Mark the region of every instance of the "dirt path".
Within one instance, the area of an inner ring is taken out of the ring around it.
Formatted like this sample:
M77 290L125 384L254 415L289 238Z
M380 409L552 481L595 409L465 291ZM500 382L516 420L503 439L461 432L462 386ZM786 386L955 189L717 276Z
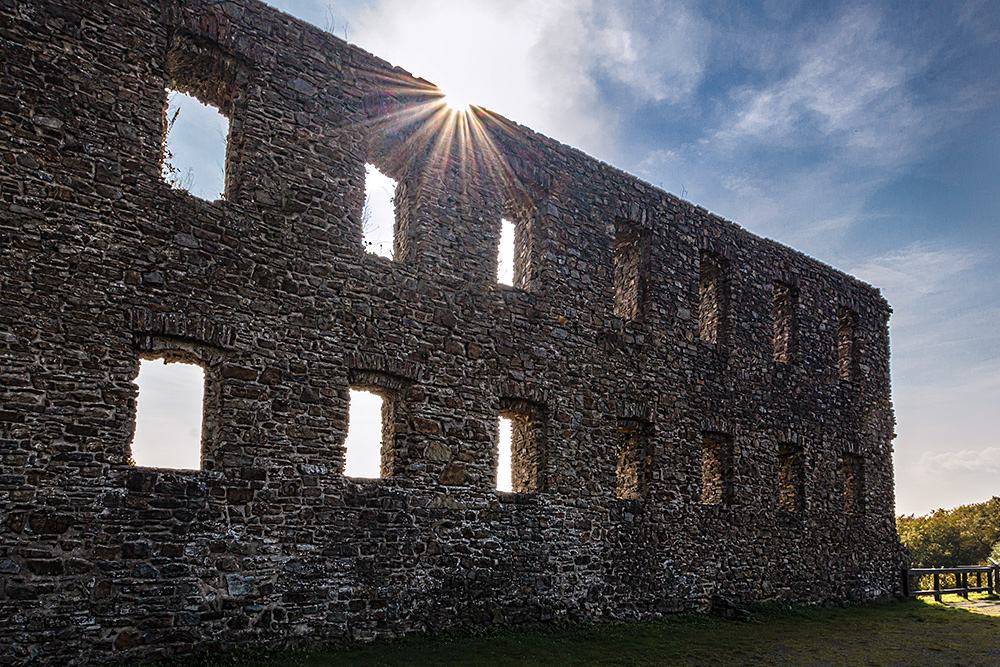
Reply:
M945 606L957 608L981 614L1000 617L1000 600L960 600L956 602L943 602Z

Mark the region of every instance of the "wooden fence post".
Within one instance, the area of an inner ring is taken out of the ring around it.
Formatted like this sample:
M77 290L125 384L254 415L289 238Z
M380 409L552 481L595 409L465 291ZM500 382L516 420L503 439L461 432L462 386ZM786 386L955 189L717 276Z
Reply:
M1000 595L1000 563L994 563L990 566L968 566L924 568L909 568L903 571L903 589L907 596L918 597L932 594L937 602L941 602L944 594L957 594L968 600L970 592L979 592L988 591L990 595ZM924 577L931 577L932 587L926 587ZM983 585L984 574L986 579L986 586Z

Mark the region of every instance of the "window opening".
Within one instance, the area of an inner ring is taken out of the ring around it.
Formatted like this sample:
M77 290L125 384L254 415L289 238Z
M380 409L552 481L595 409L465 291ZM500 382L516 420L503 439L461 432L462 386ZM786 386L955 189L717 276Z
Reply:
M719 255L706 251L700 252L699 273L698 335L701 340L715 344L724 344L727 338L728 298L727 285L725 281L725 268L723 260Z
M857 377L859 365L859 352L856 337L858 318L858 313L848 307L840 307L839 311L838 334L838 355L839 377L844 380L850 380Z
M394 198L397 186L397 182L384 174L372 164L365 164L365 198L362 213L362 234L364 250L392 260L394 254L395 213Z
M500 417L510 420L511 445L510 443L511 491L515 493L529 493L543 490L544 452L544 420L541 407L528 401L513 399L501 399Z
M223 197L225 190L226 155L229 129L229 120L217 107L203 103L189 94L167 88L167 105L165 109L162 164L161 173L164 180L173 188L207 200L216 200Z
M798 335L797 308L799 300L799 289L783 282L775 281L773 285L773 301L774 345L773 356L775 361L783 363L792 363L798 351Z
M844 512L849 514L862 512L864 508L864 472L863 459L860 455L852 454L845 454L843 458L844 508Z
M804 507L804 457L802 448L792 444L779 444L778 456L779 508L786 511L801 511Z
M732 503L733 497L733 442L731 436L718 433L704 433L702 441L702 503L710 505L727 505Z
M644 296L644 265L643 258L645 241L643 230L637 226L623 221L618 221L615 226L614 253L614 261L615 315L623 319L630 320L638 319L642 313L642 304Z
M499 422L499 452L496 489L500 491L509 492L513 491L512 480L511 453L514 425L512 420L508 417L500 417Z
M139 373L135 381L139 389L136 411L135 431L131 445L131 460L135 465L170 469L201 470L203 431L203 409L205 389L205 372L200 365L171 357L161 357L140 360Z
M512 286L514 279L514 244L515 228L513 223L506 219L501 219L501 228L498 249L497 274L497 283L505 285Z
M636 419L619 419L617 427L616 450L616 477L617 481L616 490L617 497L623 499L638 499L646 494L648 483L647 477L650 466L648 444L649 425Z
M539 238L535 238L539 230L539 212L532 208L523 208L511 205L506 210L506 215L501 222L501 237L500 246L504 245L508 234L510 239L510 262L511 286L524 290L532 290L540 277L540 265L537 259ZM498 281L502 282L502 265L505 251L501 250L498 265ZM503 222L509 223L508 228Z
M350 398L348 432L345 441L345 460L344 475L362 478L379 478L381 474L381 454L386 435L385 431L388 424L385 415L386 404L383 397L369 390L350 389Z

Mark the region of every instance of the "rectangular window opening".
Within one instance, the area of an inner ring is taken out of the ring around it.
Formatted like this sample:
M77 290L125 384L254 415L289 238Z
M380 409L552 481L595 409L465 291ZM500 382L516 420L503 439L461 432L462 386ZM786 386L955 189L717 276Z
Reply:
M499 420L499 452L496 489L500 491L509 492L513 491L512 478L511 454L514 426L512 418L501 416Z
M251 67L249 62L213 43L175 26L168 31L164 87L166 91L161 142L161 172L165 180L172 186L204 199L235 198L238 194L240 154L242 147L242 116Z
M725 434L708 432L704 434L702 440L702 503L708 505L728 505L732 503L733 497L733 441L731 436Z
M779 444L778 461L779 509L791 512L797 512L804 509L804 457L802 448L792 444Z
M618 419L616 445L616 496L621 499L637 499L646 496L650 464L648 446L649 425L636 419L623 419Z
M773 357L776 362L785 363L792 363L798 352L798 332L797 311L799 300L799 289L782 281L773 281L773 306L772 310L774 327L773 350Z
M350 388L350 397L348 430L345 442L345 457L344 476L360 478L382 478L382 456L385 443L392 443L392 418L387 413L391 411L391 401L387 401L384 396L374 392L372 387Z
M398 183L383 173L369 162L365 167L365 196L361 219L363 247L366 251L393 260L394 254L395 216L394 199Z
M205 373L203 367L179 353L173 353L140 360L139 373L135 381L139 389L136 411L135 431L131 445L131 463L140 466L169 469L200 470L202 466L203 421L205 387Z
M844 454L842 466L844 492L844 513L849 514L860 513L864 511L864 500L865 494L864 481L864 462L862 456L854 454Z
M515 227L513 223L505 218L501 220L501 227L498 248L497 271L497 283L513 287L514 281L514 249Z
M498 251L498 282L504 285L509 265L510 286L523 290L532 290L538 284L540 267L537 257L539 239L533 237L539 230L539 214L536 209L509 201L501 222L501 227Z
M615 225L614 252L614 278L615 299L614 312L616 316L626 320L635 320L640 318L643 313L643 305L645 281L644 271L645 237L644 231L636 225L619 220Z
M839 311L838 324L838 363L839 377L844 380L850 380L857 377L859 366L859 352L856 337L858 318L858 313L848 307L841 307Z
M541 413L541 407L530 402L516 399L503 399L501 403L501 438L503 438L503 420L509 420L510 446L510 491L517 493L531 493L543 490L544 454L544 420ZM497 484L500 491L501 480L498 463L498 473Z
M161 176L173 188L209 201L223 198L225 191L226 169L226 158L230 120L215 106L203 103L193 96L167 87L167 102L164 112L164 132L162 140Z
M728 294L725 278L725 268L723 260L719 255L703 250L700 254L699 270L698 335L701 340L715 344L724 344L727 338Z

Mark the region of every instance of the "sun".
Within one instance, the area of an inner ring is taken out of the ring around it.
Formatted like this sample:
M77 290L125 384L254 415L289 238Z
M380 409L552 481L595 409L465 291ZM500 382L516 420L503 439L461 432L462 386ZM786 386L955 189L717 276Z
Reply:
M442 99L442 101L450 111L457 113L464 113L469 111L472 104L470 100L459 93L447 93Z

